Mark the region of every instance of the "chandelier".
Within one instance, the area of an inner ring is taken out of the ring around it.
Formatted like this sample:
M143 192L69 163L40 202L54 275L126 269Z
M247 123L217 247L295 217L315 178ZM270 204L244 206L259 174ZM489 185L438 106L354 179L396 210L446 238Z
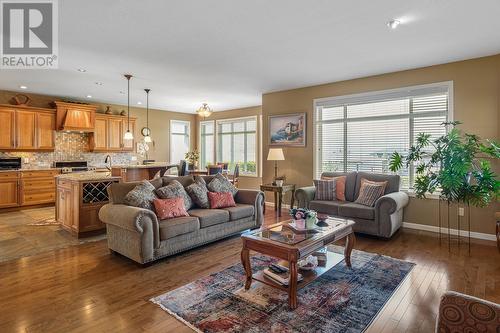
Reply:
M209 107L207 103L203 103L203 105L198 109L196 111L198 115L205 118L205 117L209 117L212 113L213 112L210 107Z

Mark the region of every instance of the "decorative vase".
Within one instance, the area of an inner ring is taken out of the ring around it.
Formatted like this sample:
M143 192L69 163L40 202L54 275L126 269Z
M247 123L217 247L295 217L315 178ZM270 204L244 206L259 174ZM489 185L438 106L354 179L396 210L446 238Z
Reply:
M295 225L297 228L298 229L305 229L306 227L306 223L304 219L296 219L298 220L294 220L295 224Z
M307 218L305 224L306 222L306 228L309 229L313 229L315 227L317 220L316 216L311 216Z

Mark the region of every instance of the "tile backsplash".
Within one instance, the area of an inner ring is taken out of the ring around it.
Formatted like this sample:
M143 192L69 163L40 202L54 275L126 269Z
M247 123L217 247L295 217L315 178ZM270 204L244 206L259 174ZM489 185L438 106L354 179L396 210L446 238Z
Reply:
M105 166L104 160L107 154L111 155L113 164L135 164L139 159L137 154L129 152L117 153L99 153L89 152L88 134L84 133L64 132L56 132L55 141L55 150L52 152L0 152L0 157L7 156L11 156L22 157L23 167L27 168L32 167L51 167L54 161L88 161L89 166L101 167Z

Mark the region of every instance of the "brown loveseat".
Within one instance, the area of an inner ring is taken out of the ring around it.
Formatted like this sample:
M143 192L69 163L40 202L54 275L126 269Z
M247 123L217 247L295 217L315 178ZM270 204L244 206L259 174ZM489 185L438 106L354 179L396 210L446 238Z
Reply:
M139 263L143 264L223 238L245 230L259 227L263 221L263 214L264 196L262 191L239 189L235 197L236 207L220 209L207 209L195 208L188 211L189 217L181 217L159 221L153 211L123 204L123 200L126 194L140 182L131 182L129 183L115 183L108 189L110 202L102 207L99 213L99 217L106 225L108 246L110 250L115 251ZM178 177L164 177L150 181L157 188L166 185L175 178L185 187L189 186L194 180L192 176L182 176ZM205 176L205 181L209 183L213 176Z
M408 204L409 200L407 193L399 191L400 183L400 177L397 175L378 174L353 171L348 173L330 172L326 172L321 175L327 177L346 176L345 195L346 201L333 201L315 200L315 186L300 188L295 193L295 197L298 202L298 207L311 209L320 213L348 218L356 221L353 231L388 238L390 237L401 227L403 219L403 208ZM374 207L365 206L354 202L358 197L361 185L362 178L372 181L387 181L384 195L376 201Z

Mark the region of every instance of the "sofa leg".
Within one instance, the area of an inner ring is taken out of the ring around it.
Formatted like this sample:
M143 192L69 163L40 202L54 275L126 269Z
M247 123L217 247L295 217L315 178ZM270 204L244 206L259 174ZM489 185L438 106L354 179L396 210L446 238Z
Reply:
M152 261L145 263L141 263L135 262L136 265L140 268L146 268L152 265L153 265L154 261Z

